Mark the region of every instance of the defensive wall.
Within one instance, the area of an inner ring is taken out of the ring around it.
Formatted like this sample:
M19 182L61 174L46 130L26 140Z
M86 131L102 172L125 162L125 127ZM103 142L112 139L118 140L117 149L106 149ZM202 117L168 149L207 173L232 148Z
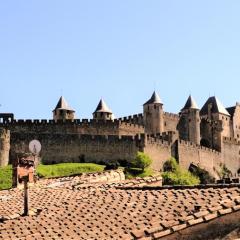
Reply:
M191 163L205 169L210 172L213 176L217 177L217 172L221 172L220 168L224 163L234 176L240 168L240 142L233 138L223 138L221 147L222 151L220 152L182 140L178 140L178 134L171 131L160 134L148 135L143 135L144 127L136 123L124 122L120 119L103 121L82 119L82 120L77 119L75 120L62 121L46 120L12 120L9 122L0 123L0 165L5 166L9 161L9 149L11 144L10 157L11 160L15 158L17 152L21 152L28 151L28 145L31 140L37 139L43 144L41 155L43 162L48 163L71 162L78 162L82 161L89 162L110 162L118 160L124 160L131 161L134 157L137 151L142 151L148 154L153 160L152 167L156 170L162 170L164 162L172 156L177 157L181 166L188 170ZM163 113L168 117L176 120L178 118L173 114ZM172 150L176 143L176 149Z
M42 145L41 158L42 162L47 164L65 162L91 162L102 163L119 161L123 160L130 161L136 156L137 151L142 151L148 154L153 160L152 168L158 171L162 169L163 163L171 157L171 144L165 140L166 136L151 137L143 134L139 134L134 136L122 135L107 135L73 134L55 133L55 134L31 132L32 133L25 134L21 132L13 132L11 135L11 144L10 159L15 159L17 153L28 151L28 144L33 139L38 139Z
M157 171L162 171L164 162L168 160L171 156L171 145L168 141L164 140L164 137L162 136L155 137L151 136L146 136L145 139L144 150L143 148L144 153L145 153L150 156L153 161L152 164L152 168Z
M53 134L57 133L66 134L82 134L103 135L135 135L140 133L144 133L144 128L140 125L131 123L123 122L119 120L106 120L84 119L80 120L80 119L60 121L41 119L43 120L30 120L32 119L23 120L13 120L10 122L0 123L0 127L4 127L10 129L11 133L21 133L25 134L32 133L42 133L47 134L45 133Z
M144 117L142 113L138 114L131 115L126 117L118 118L118 120L123 122L135 124L142 125L143 127L144 123Z
M8 164L9 160L9 156L10 142L10 131L2 128L0 128L0 167L5 166Z
M192 163L197 166L206 170L215 177L219 178L217 172L220 171L220 166L222 163L222 153L202 146L200 146L190 142L182 140L179 140L177 144L178 158L180 166L186 169L188 169L191 163Z
M240 141L236 139L232 138L223 137L222 146L222 151L224 163L228 169L232 172L233 175L236 175L238 170L240 169Z
M172 113L164 112L164 117L163 115L164 123L164 130L165 132L172 131L176 131L178 122L179 122L179 115Z

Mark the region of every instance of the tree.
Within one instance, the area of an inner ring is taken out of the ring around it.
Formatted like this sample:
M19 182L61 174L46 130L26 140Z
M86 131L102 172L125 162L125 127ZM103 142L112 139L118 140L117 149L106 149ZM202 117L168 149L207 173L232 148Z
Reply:
M152 159L146 154L142 152L137 152L136 156L132 163L133 166L137 168L141 168L142 170L143 172L144 170L144 169L150 166L152 162Z

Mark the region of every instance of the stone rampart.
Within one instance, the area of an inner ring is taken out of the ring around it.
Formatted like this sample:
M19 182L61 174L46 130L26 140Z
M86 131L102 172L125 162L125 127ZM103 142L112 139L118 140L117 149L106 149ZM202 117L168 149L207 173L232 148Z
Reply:
M42 119L43 120L34 120L28 119L24 120L20 119L18 120L14 120L10 123L0 123L0 127L7 127L13 132L25 132L25 134L38 132L39 133L50 133L54 134L56 133L77 134L81 134L104 135L135 135L139 133L143 133L144 129L142 125L132 123L122 122L119 120L106 120L84 119L80 120L80 119L61 121L63 120L58 120L58 121Z
M17 133L12 133L11 142L11 158L15 159L15 154L19 152L24 152L28 150L28 146L29 142L33 139L37 139L41 142L42 146L41 156L42 162L47 164L65 162L94 162L99 163L114 162L117 160L124 160L131 161L135 156L137 151L139 151L139 147L138 143L142 140L138 140L133 136L98 135L76 134L58 134L60 133L52 134L32 133L27 134Z
M163 115L164 121L164 131L173 131L175 132L177 128L177 125L179 121L179 115L171 113L165 112L164 113L164 117Z
M197 166L206 170L212 175L216 178L220 177L217 175L217 171L219 171L220 166L222 162L222 156L221 152L215 151L215 150L200 146L195 144L191 142L181 140L179 141L178 142L178 158L180 166L186 169L188 169L191 163L192 163Z
M142 125L144 125L144 118L142 112L141 114L137 114L131 115L126 117L118 118L119 121L130 123Z
M171 144L160 137L158 137L146 136L145 141L144 153L145 153L153 160L152 167L153 169L157 171L161 171L163 168L163 166L164 162L168 160L171 156Z
M222 152L225 166L230 170L233 176L235 176L239 173L237 173L240 168L240 142L236 139L232 138L228 138L224 137L223 139L222 146Z
M0 167L3 167L8 165L9 161L9 157L10 143L10 131L2 128L0 128Z

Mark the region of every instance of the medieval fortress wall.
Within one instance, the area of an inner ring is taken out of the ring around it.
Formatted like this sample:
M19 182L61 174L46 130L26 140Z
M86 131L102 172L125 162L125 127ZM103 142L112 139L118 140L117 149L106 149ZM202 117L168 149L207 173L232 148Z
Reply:
M84 119L80 120L74 118L74 110L71 109L62 97L53 112L53 120L18 120L0 117L0 166L4 166L13 160L19 152L28 151L28 145L31 140L38 139L42 145L41 158L44 163L77 162L100 162L131 161L135 156L138 151L146 152L153 160L152 168L161 172L164 162L172 156L178 160L181 166L187 169L192 164L205 169L217 178L217 174L224 164L231 171L233 175L237 174L240 168L240 109L239 104L226 110L215 97L210 97L201 110L198 109L194 100L190 96L180 114L167 113L163 111L163 104L158 95L154 92L152 96L144 105L143 113L117 119L113 119L111 111L102 99L93 115L93 119Z
M3 128L0 128L0 167L2 166L6 166L9 162L9 158L10 142L10 131Z

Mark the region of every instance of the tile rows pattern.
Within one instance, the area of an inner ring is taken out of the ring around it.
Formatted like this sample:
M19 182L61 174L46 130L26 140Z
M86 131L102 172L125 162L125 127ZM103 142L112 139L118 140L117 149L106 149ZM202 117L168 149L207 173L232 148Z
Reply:
M39 184L30 188L30 200L31 216L21 216L23 201L23 194L21 189L0 192L0 239L27 239L31 240L48 239L121 239L129 240L132 239L158 239L174 232L196 224L208 221L222 215L227 214L240 209L240 185L219 187L215 187L172 189L167 189L159 187L140 189L139 185L151 183L150 179L145 181L140 179L118 183L100 184L102 183L79 183L76 178L46 181L39 182ZM139 188L124 189L124 186L134 186L135 183ZM64 183L59 185L59 182Z

